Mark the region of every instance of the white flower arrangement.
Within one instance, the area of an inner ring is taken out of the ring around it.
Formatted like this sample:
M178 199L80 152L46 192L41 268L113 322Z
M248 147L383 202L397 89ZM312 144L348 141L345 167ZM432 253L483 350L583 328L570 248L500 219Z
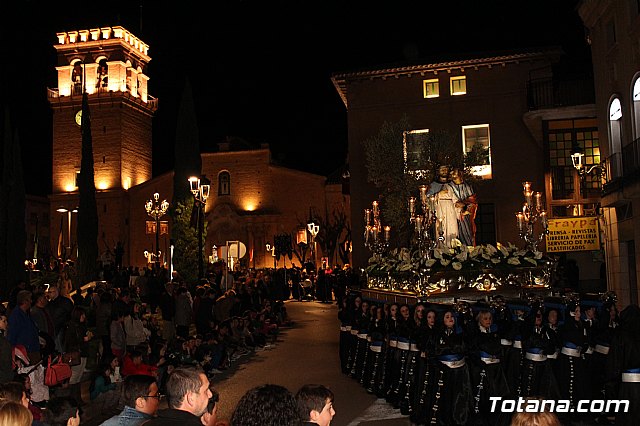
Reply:
M453 239L450 248L437 248L432 251L429 256L420 256L418 249L411 251L407 248L394 249L388 255L378 259L371 257L366 272L371 274L380 273L398 273L402 274L417 273L422 270L433 272L452 270L459 271L489 269L503 269L507 270L519 267L536 267L545 264L549 259L544 256L542 252L521 249L510 243L506 245L497 242L495 246L491 244L472 246L466 246L457 239Z

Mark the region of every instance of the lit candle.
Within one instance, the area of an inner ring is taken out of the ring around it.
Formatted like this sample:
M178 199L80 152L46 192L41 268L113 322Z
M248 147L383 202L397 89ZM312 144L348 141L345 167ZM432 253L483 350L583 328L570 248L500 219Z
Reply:
M522 212L518 212L516 213L517 225L519 232L521 232L523 231L524 223L524 216Z
M546 211L542 210L544 211L541 211L540 216L541 222L544 228L546 229L548 226L548 220Z
M378 215L378 203L377 201L373 201L372 205L373 207L373 213L374 217L377 217Z
M531 182L526 181L522 183L523 185L524 192L530 191L531 187Z
M368 244L369 242L370 236L370 232L371 228L368 224L365 229L365 244Z
M428 196L429 204L428 202L430 211L435 211L435 197L434 195L430 195Z
M378 240L378 228L379 227L376 226L372 227L373 238L376 243Z
M410 197L408 206L411 217L413 217L415 213L415 197Z
M368 226L370 223L371 215L371 211L370 209L366 209L364 210L365 214L365 226Z
M415 226L416 232L420 233L422 230L422 217L420 216L416 216L415 219Z
M390 230L391 230L390 226L385 226L384 229L384 237L386 242L388 242L390 238Z
M532 205L532 192L530 191L526 191L524 195L525 195L525 200L527 205L530 206Z
M541 211L542 209L542 198L541 200L542 194L539 192L535 192L534 196L535 200L535 206L537 211Z
M427 205L427 193L428 187L425 185L421 185L419 188L420 198L422 205Z

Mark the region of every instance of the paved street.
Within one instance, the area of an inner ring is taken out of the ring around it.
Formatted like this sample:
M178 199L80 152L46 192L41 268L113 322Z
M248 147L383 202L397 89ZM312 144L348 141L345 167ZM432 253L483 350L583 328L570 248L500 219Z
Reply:
M236 371L221 376L219 380L214 379L214 385L220 393L219 415L223 418L229 419L234 406L247 390L257 385L271 383L282 385L294 392L302 385L308 383L319 383L330 387L335 394L334 406L337 413L332 424L336 426L357 425L410 425L409 421L383 401L377 401L376 397L368 394L356 381L343 375L340 370L338 351L339 323L337 317L337 305L312 302L296 302L286 303L288 314L296 324L293 328L284 330L276 347L241 359Z

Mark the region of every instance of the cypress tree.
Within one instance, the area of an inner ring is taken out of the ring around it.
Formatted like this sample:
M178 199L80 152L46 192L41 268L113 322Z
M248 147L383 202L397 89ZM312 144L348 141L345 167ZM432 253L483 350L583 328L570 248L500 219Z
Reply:
M93 281L97 275L97 267L98 247L97 243L98 233L98 221L94 175L94 164L89 104L87 92L83 93L81 130L82 136L82 151L81 166L78 185L79 191L79 203L77 232L78 250L78 272L80 285Z
M0 209L0 281L0 291L6 295L18 280L26 279L24 264L26 257L26 236L25 221L26 199L21 156L20 144L17 130L13 132L8 109L5 110L3 154L2 187L0 191L2 202Z

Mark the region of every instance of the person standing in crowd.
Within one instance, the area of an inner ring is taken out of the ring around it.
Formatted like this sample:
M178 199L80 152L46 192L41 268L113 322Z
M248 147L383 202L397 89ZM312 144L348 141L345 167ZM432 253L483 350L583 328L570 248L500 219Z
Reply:
M8 326L8 320L6 312L2 306L0 313L0 383L5 383L12 380L15 374L12 365L12 346L7 338Z
M33 294L34 305L30 309L31 316L35 323L39 331L39 335L44 341L46 345L41 345L42 359L45 359L55 351L55 330L53 321L46 307L48 303L47 296L45 292L40 291Z
M417 382L415 388L414 403L414 409L410 416L412 422L419 424L424 423L427 410L431 406L430 401L431 396L429 392L437 369L436 362L434 355L434 337L436 330L436 319L437 315L435 310L430 308L425 311L424 317L426 318L425 325L417 337L417 345L420 352L417 374L415 379Z
M179 423L182 426L202 426L201 417L206 413L209 400L213 395L210 389L210 384L205 372L198 368L177 368L171 372L166 384L166 389L168 396L168 409L160 410L157 417L149 421L145 426L174 426Z
M523 361L523 371L521 377L521 396L526 397L532 397L537 396L549 399L559 399L560 395L556 379L550 362L547 356L555 354L556 350L556 346L548 327L543 324L544 312L543 306L534 304L526 320L527 325L523 332L523 349L525 352L525 357Z
M154 418L157 412L161 397L156 381L153 377L146 375L131 375L126 378L123 384L122 395L124 405L124 409L119 414L112 417L103 422L100 426L119 426L123 425L132 426L139 426Z
M30 314L30 310L32 301L32 292L25 290L18 292L17 299L17 307L12 311L8 321L8 339L12 346L23 345L27 351L30 362L34 364L41 360L40 346L38 329Z
M384 355L383 351L384 349L386 334L386 324L384 310L380 305L375 312L375 317L371 322L369 328L369 334L371 337L371 341L367 364L367 370L364 383L368 393L372 394L377 393L382 376L383 359ZM341 339L343 334L341 330Z
M174 321L175 315L175 311L174 286L170 281L165 284L164 290L160 296L160 300L159 305L162 318L162 337L166 342L170 342L174 339L176 330Z
M58 287L55 285L50 285L48 291L49 301L46 307L53 321L54 325L55 335L54 339L55 343L55 347L58 352L63 352L63 340L67 322L69 322L74 305L71 299L60 294Z
M567 303L567 313L566 320L561 330L561 337L563 344L558 360L558 375L557 379L562 399L569 400L571 408L575 409L579 400L587 398L588 374L585 367L583 356L582 356L588 347L588 343L585 329L581 319L581 311L579 302L574 300Z
M97 306L95 312L95 334L96 338L100 339L101 345L101 356L104 357L111 355L111 348L110 327L113 308L113 295L110 291L104 290L99 295L99 300L100 302Z
M298 407L294 396L289 390L282 386L273 384L265 384L251 389L245 393L237 404L233 412L231 419L231 426L298 426L301 420L298 411Z
M615 414L615 426L628 426L637 425L640 417L640 358L637 354L640 354L640 307L635 304L630 304L620 312L620 324L616 329L607 358L606 373L607 380L612 383L618 400L629 400L629 412L619 412Z
M295 399L297 404L299 415L304 425L312 425L329 426L336 413L333 404L334 396L332 391L323 385L308 384L301 387L295 395Z
M528 307L524 301L519 301L511 307L513 314L513 320L510 324L510 328L504 336L506 342L512 344L505 350L504 361L504 371L510 391L515 397L520 396L521 392L521 378L522 368L524 361L524 353L522 345L523 334L526 327L525 317Z
M86 313L82 307L75 307L72 312L70 321L66 329L64 337L64 354L75 353L78 355L77 361L71 364L72 374L69 383L71 390L71 394L80 405L84 405L82 400L81 385L81 380L87 363L87 359L89 355L89 347L88 343L93 337L92 333L87 329L86 322Z
M426 417L428 423L440 425L465 425L471 416L471 404L472 398L469 371L465 361L466 346L463 331L456 327L456 311L452 308L447 308L443 313L441 330L435 335L435 342L434 355L438 361L436 375L430 391L433 396L433 402Z
M510 392L502 367L500 356L501 350L500 338L497 332L497 327L493 323L492 313L485 308L480 310L476 317L476 321L467 329L467 341L469 353L469 368L472 386L473 402L473 424L490 426L508 425L510 420L509 416L499 412L491 412L491 406L490 397L498 397L505 398L509 396Z
M425 324L425 314L426 308L423 303L417 303L413 311L413 315L408 318L404 325L406 327L409 338L410 347L403 365L400 369L404 371L403 378L403 383L398 395L398 404L403 415L408 415L412 414L414 407L414 396L417 380L417 372L418 360L420 357L420 351L418 345L419 335L423 332L423 328Z
M126 338L126 346L128 351L133 350L148 341L148 332L145 328L141 318L141 305L136 302L131 302L129 314L124 317L122 322Z
M177 289L175 300L175 313L176 335L184 339L185 339L189 336L190 326L192 322L193 316L192 304L191 297L186 287L182 286Z

